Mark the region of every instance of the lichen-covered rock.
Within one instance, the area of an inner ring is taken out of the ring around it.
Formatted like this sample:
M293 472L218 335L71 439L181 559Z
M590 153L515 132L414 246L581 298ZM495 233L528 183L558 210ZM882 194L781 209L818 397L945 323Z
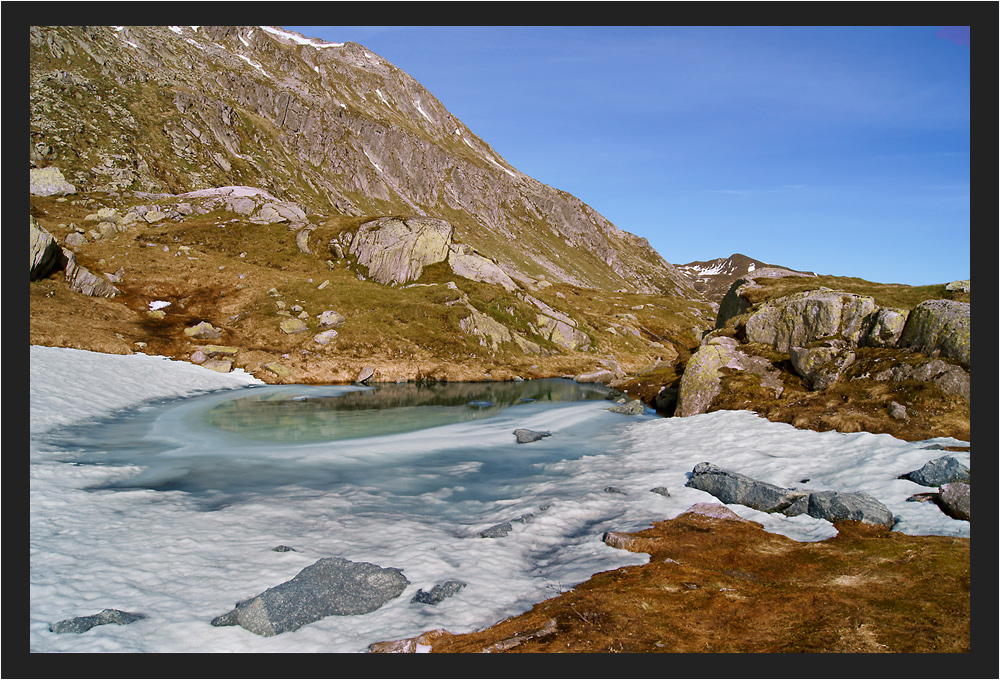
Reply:
M645 411L645 404L640 400L636 399L631 401L613 406L606 410L616 413L628 415L642 415Z
M904 329L909 312L902 309L884 307L878 309L872 319L869 327L861 339L860 345L871 347L895 347Z
M452 244L449 249L448 262L452 272L459 276L477 281L499 285L510 291L516 290L518 286L497 264L475 252L470 246L463 244Z
M359 264L368 268L370 278L384 285L408 283L420 277L423 267L446 260L455 228L444 220L422 217L411 217L403 220L392 217L383 217L361 225L351 241L349 253L357 257Z
M50 166L50 167L30 169L29 185L30 195L43 196L63 195L76 193L76 188L67 181L58 167Z
M896 381L913 380L932 383L947 393L960 396L971 401L971 375L960 366L936 358L917 364L900 364L873 376L879 380L891 380Z
M835 342L828 346L811 347L807 348L799 347L792 347L789 351L792 366L798 374L804 378L808 388L812 390L822 390L826 389L835 383L843 371L854 362L856 355L845 346L843 342Z
M291 580L269 589L256 596L237 603L235 609L213 620L212 626L238 625L260 636L271 636L299 629L303 626L331 615L341 616L365 614L374 611L401 594L409 582L399 569L382 567L368 562L354 562L338 557L322 559L303 569Z
M686 417L706 412L714 398L721 389L721 369L725 367L739 369L743 368L746 356L738 347L738 342L730 337L711 338L697 350L686 365L680 383L676 407L674 415L680 417Z
M198 339L215 339L220 338L222 334L220 330L216 328L208 321L202 321L195 325L184 330L186 336Z
M791 347L801 347L818 340L830 338L839 338L856 347L870 325L878 308L871 297L822 288L793 294L765 302L746 320L746 333L748 341L768 344L783 352L788 352Z
M966 366L971 366L971 316L969 303L946 300L928 300L918 304L910 313L898 343L900 348L909 348L929 356L940 355L958 361Z
M281 330L281 331L287 334L295 334L304 332L308 330L308 325L303 320L296 318L284 319L279 325Z

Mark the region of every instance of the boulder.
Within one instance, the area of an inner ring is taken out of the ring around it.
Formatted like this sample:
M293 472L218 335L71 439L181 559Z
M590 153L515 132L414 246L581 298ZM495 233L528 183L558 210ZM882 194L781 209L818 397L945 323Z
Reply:
M971 478L969 469L954 457L944 456L927 462L919 469L900 476L899 478L908 480L923 486L936 487L955 482L969 483Z
M940 490L939 503L943 510L951 517L962 520L971 521L971 485L966 483L958 482L952 482L941 486Z
M185 329L184 332L188 337L199 339L215 339L220 338L222 334L220 330L214 327L210 322L202 321L196 325Z
M72 251L62 250L62 257L65 261L64 270L69 289L93 297L115 297L120 291L105 279L97 276L84 267L76 263L75 255Z
M662 387L655 397L653 404L656 410L667 411L675 409L678 400L679 388L669 387Z
M967 367L971 367L971 326L970 303L947 300L927 300L918 304L910 313L898 343L899 348L909 348L929 356L939 355L958 361Z
M642 415L645 411L645 404L640 400L636 399L629 402L621 404L618 404L607 409L608 411L628 415Z
M444 220L422 217L400 219L393 217L383 217L362 224L352 239L349 254L356 256L359 264L367 267L371 278L384 285L407 283L420 277L423 267L445 260L449 254L454 227Z
M878 380L891 380L896 381L913 380L932 383L947 393L961 396L971 401L971 375L960 366L936 358L917 364L901 364L880 373L873 377Z
M540 432L527 429L516 429L513 433L516 437L518 443L530 443L541 439L552 435L548 432Z
M710 339L697 350L686 365L680 383L674 416L686 417L706 412L714 398L721 390L721 376L720 369L727 367L737 369L741 368L746 355L738 349L737 341L731 338L722 337Z
M842 341L834 341L826 346L812 347L793 347L789 349L791 363L796 372L805 379L806 385L810 390L824 390L834 384L845 369L854 362L856 355L846 347Z
M317 343L324 346L329 344L334 339L338 336L338 331L331 329L316 334L313 339Z
M272 373L279 378L283 378L287 377L292 373L289 369L275 362L269 362L261 365L265 369Z
M355 562L339 557L331 557L322 559L303 569L291 580L269 589L254 597L238 602L233 610L216 618L210 623L214 626L238 625L260 636L271 636L291 631L331 615L342 616L365 614L374 611L401 594L409 582L398 568L384 568L368 562Z
M63 195L76 193L75 187L67 181L58 167L50 166L50 167L30 169L29 186L30 194L36 196L44 196Z
M877 524L886 526L891 528L895 523L895 519L890 511L878 500L864 492L855 492L843 493L835 491L810 492L806 512L810 516L833 522L848 520L858 521L869 524Z
M464 244L451 244L449 248L448 262L452 272L467 279L499 285L510 291L516 290L518 286L499 266L492 261L478 254L471 246Z
M357 383L365 383L373 377L375 372L374 367L366 366L361 369L355 381Z
M755 480L748 476L723 469L710 463L704 462L695 466L692 472L692 476L685 486L708 492L726 504L739 504L766 512L780 512L791 506L796 501L808 492L795 491Z
M870 347L896 347L904 328L909 314L907 310L883 307L878 309L871 321L869 327L862 337L859 345Z
M145 614L124 611L113 609L105 609L98 614L59 621L49 627L50 632L59 634L72 633L80 634L89 631L92 627L109 624L126 625L147 618Z
M788 352L791 347L802 347L820 339L839 338L856 347L870 327L878 308L871 297L821 288L792 294L765 302L746 321L746 335L748 341L768 344L783 352Z
M347 319L336 311L328 310L323 312L319 315L318 320L320 326L329 327L334 329L339 328Z
M693 469L691 478L686 485L710 493L724 503L742 505L766 512L779 512L791 517L803 514L833 522L851 520L883 525L891 528L895 522L893 515L880 501L863 492L816 491L785 488L755 480L745 475L725 470L709 463L700 463Z
M287 334L295 334L304 332L308 330L308 325L302 320L298 318L289 318L280 322L280 330Z
M29 260L30 280L34 281L43 278L59 265L62 251L55 238L46 230L40 226L34 217L29 216Z
M429 591L424 591L420 588L411 600L411 603L417 603L435 605L458 592L468 584L459 580L448 580L442 584L436 585Z

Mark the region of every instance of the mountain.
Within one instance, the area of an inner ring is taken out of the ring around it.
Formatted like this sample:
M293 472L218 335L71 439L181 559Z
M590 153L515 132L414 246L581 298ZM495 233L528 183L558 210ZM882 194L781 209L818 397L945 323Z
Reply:
M812 276L812 272L797 272L784 267L768 264L741 254L736 253L726 258L718 258L708 261L696 261L681 265L676 265L677 270L687 276L696 290L710 300L717 303L724 297L734 281L758 269L770 268L799 273Z
M47 250L45 272L32 265L31 342L123 353L140 350L187 360L208 340L241 349L219 367L239 367L275 381L344 381L373 366L376 379L504 377L608 371L615 375L649 366L676 366L712 323L712 308L687 278L640 237L621 230L579 199L517 171L412 77L359 44L324 42L271 26L32 26L30 36L30 153L32 234ZM194 326L210 323L214 337L198 337Z
M31 27L31 149L33 166L57 164L72 183L96 191L133 190L174 193L231 185L256 186L315 215L425 215L449 220L460 240L497 259L500 268L536 278L542 276L580 286L697 297L686 280L641 238L621 230L577 198L520 173L410 76L358 43L326 43L274 27L233 26L85 27Z

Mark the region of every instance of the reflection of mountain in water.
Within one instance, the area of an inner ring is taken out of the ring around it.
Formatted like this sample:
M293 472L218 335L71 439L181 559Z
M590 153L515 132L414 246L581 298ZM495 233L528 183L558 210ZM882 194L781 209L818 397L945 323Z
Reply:
M394 434L489 417L513 405L531 402L568 402L605 399L610 392L601 384L582 384L568 379L546 379L520 382L405 384L382 384L370 390L354 391L334 396L309 396L309 390L272 392L225 401L204 413L201 418L208 425L249 439L267 441L324 441Z

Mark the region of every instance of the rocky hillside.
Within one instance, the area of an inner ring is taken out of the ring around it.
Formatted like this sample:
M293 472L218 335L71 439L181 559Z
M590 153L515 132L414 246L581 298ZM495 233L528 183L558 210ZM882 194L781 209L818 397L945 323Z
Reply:
M83 27L31 27L31 167L57 166L78 191L179 193L233 185L252 186L299 206L315 221L332 216L414 215L444 219L454 226L456 238L492 258L509 275L518 274L592 288L696 297L689 283L642 239L619 229L580 200L521 173L505 161L410 76L359 44L322 42L274 27L235 26Z

